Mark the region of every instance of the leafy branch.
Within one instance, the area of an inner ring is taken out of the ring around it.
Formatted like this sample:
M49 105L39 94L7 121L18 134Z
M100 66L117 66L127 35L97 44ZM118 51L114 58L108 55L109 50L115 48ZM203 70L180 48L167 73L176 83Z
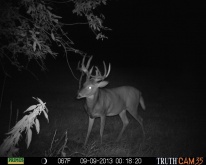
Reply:
M40 124L38 118L37 120L37 116L41 114L43 112L44 115L48 122L49 122L48 114L48 110L45 104L47 103L43 103L41 99L37 98L33 98L36 99L39 103L40 104L30 106L24 113L29 111L29 115L25 115L21 120L17 122L15 126L7 133L8 136L4 141L0 147L0 156L14 156L18 154L19 148L16 147L21 137L23 132L27 133L26 134L26 140L27 148L28 148L31 142L32 138L32 131L31 129L33 126L34 125L38 134L40 131Z
M93 10L97 7L102 4L106 5L106 0L74 0L64 1L61 3L74 4L73 14L74 13L80 16L85 16L87 23L65 23L61 22L62 17L56 14L54 14L52 6L55 6L56 1L44 0L20 0L16 2L12 1L3 3L0 8L0 28L1 26L0 35L0 60L7 59L11 64L15 66L20 70L23 68L27 68L31 60L35 60L42 70L46 69L45 62L46 56L49 55L54 58L58 55L53 46L62 47L67 56L67 52L72 52L84 55L85 53L75 48L73 42L63 28L68 25L84 24L88 24L90 28L94 33L96 35L96 39L101 39L108 38L102 34L101 30L108 30L110 29L103 26L103 22L104 16L102 15L98 16L93 13Z

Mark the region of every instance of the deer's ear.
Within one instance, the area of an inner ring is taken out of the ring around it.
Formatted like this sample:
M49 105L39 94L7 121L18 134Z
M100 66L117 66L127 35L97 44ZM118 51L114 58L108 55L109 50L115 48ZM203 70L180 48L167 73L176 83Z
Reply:
M98 83L98 87L105 87L108 83L108 81L102 81Z

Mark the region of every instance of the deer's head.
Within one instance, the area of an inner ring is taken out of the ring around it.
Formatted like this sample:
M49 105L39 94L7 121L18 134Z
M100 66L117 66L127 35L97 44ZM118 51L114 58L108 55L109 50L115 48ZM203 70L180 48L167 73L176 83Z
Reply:
M102 75L98 68L98 67L95 66L96 72L95 76L94 74L93 76L92 73L94 67L92 66L90 70L89 67L89 66L92 59L92 55L89 59L86 66L84 65L85 57L85 55L82 61L81 66L80 68L79 63L78 64L78 69L83 72L82 73L82 74L79 82L81 87L81 80L83 75L86 74L86 79L85 83L84 83L82 88L78 91L78 95L77 97L78 99L86 97L87 98L93 98L95 93L97 92L98 88L105 87L108 83L109 82L103 80L109 75L111 67L109 63L109 65L108 72L105 63L106 62L103 62L104 66L104 75Z

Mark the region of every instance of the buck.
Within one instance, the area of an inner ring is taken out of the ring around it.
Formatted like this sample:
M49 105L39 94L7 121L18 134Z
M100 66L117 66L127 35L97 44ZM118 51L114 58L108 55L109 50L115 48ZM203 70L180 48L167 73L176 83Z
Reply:
M144 136L145 134L143 123L143 119L138 114L138 107L139 102L143 110L145 110L145 106L143 98L140 91L133 87L129 86L123 86L115 88L109 89L104 88L109 82L103 80L108 77L111 69L111 65L109 64L108 72L105 63L103 60L104 68L104 75L102 75L98 68L95 65L96 74L92 76L93 66L89 70L89 66L92 59L92 55L89 59L86 66L84 65L85 55L80 66L78 62L78 68L82 73L80 80L80 87L81 85L81 80L83 75L86 74L86 80L82 88L78 92L77 99L86 98L86 102L84 107L89 116L89 120L88 129L85 141L84 146L87 144L90 133L92 129L95 118L100 117L101 121L100 130L101 144L102 140L105 123L106 116L112 116L119 115L122 121L123 126L118 136L117 141L119 141L126 127L129 123L126 113L127 110L139 123L142 129Z

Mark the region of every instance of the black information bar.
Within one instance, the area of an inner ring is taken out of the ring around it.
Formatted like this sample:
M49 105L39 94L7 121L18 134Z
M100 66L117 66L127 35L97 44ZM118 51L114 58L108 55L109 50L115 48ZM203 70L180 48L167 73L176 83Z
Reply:
M89 164L96 165L107 165L105 164L114 165L121 165L126 164L131 165L135 164L138 165L150 165L157 164L157 159L154 157L144 158L138 157L140 158L134 157L67 157L58 157L60 158L52 157L23 157L23 159L19 159L22 161L18 161L18 159L9 158L4 157L6 158L0 158L0 165L13 164L22 164L29 165L33 164L38 165L44 165L42 164L49 165L59 165L70 164L91 165Z
M21 158L16 157L12 158L2 157L0 159L0 165L19 164L29 165L33 164L38 165L63 165L70 164L74 165L78 164L83 165L91 165L89 164L96 165L107 165L105 164L112 165L141 165L161 165L165 164L169 165L171 164L176 165L180 164L182 165L186 164L195 165L206 165L206 157L175 157L171 158L157 157L58 157L60 158L54 157L19 157Z

